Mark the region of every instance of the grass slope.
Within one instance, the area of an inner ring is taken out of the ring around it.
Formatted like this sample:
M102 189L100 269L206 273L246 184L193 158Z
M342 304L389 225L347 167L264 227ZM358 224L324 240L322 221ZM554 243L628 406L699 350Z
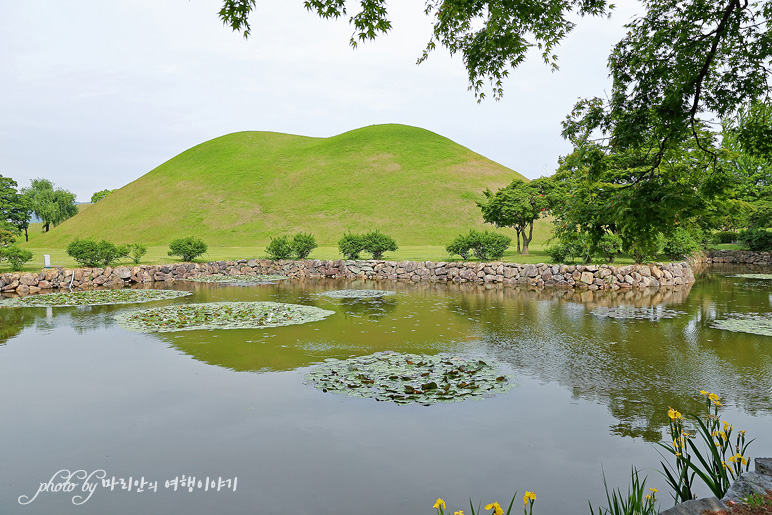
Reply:
M334 246L345 231L363 232L378 229L395 237L399 245L446 245L458 234L473 228L493 229L484 225L475 202L486 187L497 189L522 176L430 131L402 125L373 125L325 139L266 132L241 132L220 137L189 149L43 235L36 236L28 245L34 248L62 248L77 236L104 239L117 243L139 242L154 246L165 245L174 238L196 234L212 246L264 246L272 237L302 231L314 234L320 246ZM538 232L534 244L548 238L548 223ZM514 230L504 230L510 236L514 238Z

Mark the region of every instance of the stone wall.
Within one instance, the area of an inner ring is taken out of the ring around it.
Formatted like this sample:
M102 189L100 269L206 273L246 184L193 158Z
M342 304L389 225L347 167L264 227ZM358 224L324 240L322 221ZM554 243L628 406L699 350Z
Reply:
M757 252L746 250L739 251L727 250L715 250L713 251L707 251L704 256L704 260L707 265L724 263L729 264L742 264L764 266L768 266L772 265L772 253L768 252Z
M39 273L0 273L0 291L24 294L53 289L81 289L102 286L117 287L131 284L182 279L219 273L232 275L255 274L276 274L291 277L333 277L420 282L484 283L593 290L611 290L676 286L695 282L693 269L687 262L677 263L617 266L605 265L578 265L522 264L495 262L491 263L386 261L378 260L355 261L343 260L319 260L279 261L245 259L236 261L221 261L202 264L191 263L72 269L57 268L45 269Z

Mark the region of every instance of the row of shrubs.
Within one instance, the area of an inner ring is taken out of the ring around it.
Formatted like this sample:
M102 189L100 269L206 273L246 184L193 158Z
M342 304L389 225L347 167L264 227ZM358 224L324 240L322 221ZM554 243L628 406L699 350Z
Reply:
M123 258L130 258L136 265L141 259L147 252L147 246L141 243L123 244L116 245L104 240L98 242L93 239L76 239L67 246L66 253L76 261L82 267L94 267L107 266ZM184 261L190 261L203 254L208 250L208 245L201 240L192 236L173 240L169 246L168 256L178 256Z
M372 259L381 259L385 252L392 252L397 250L398 246L395 240L390 236L382 233L377 230L364 234L347 233L339 240L338 245L339 252L347 259L359 259L360 254L363 252L371 253Z
M588 233L576 233L562 234L545 250L555 262L567 263L578 261L588 263L595 261L607 263L612 263L617 255L623 252L623 244L621 239L617 234L609 233L604 234L597 242L593 243ZM710 241L707 235L698 230L688 230L680 227L668 236L660 235L658 242L656 255L662 254L667 260L681 260L691 254L709 246ZM655 259L657 255L643 256L647 259Z
M472 252L477 259L485 261L493 259L501 259L511 242L511 238L499 233L490 233L487 231L480 232L472 229L468 234L462 234L456 237L451 244L446 247L446 250L450 256L459 255L462 259L467 260Z
M611 263L622 250L622 240L615 234L607 233L593 246L586 233L576 233L563 236L546 249L554 262L571 262L578 260L588 263L596 259ZM123 258L130 258L136 265L147 252L147 247L140 243L116 245L104 240L98 242L92 239L76 239L67 246L66 253L80 265L86 267L107 266ZM458 236L445 248L450 256L457 255L467 261L471 255L482 261L501 259L511 243L511 238L499 233L473 230ZM363 252L369 253L373 259L381 259L384 253L396 251L399 247L393 237L376 230L365 234L346 233L338 242L339 252L347 259L358 259ZM273 238L265 250L270 259L306 259L317 246L314 236L306 233L298 233L291 237L283 236ZM696 235L680 227L669 237L660 239L660 251L669 259L680 259L697 250L708 241L704 235ZM726 231L714 233L710 238L715 243L742 242L752 251L772 250L772 232L765 229L750 229L738 232ZM191 261L207 252L209 246L199 238L191 237L172 240L168 256L178 256L184 261ZM13 270L20 270L24 264L32 259L33 253L7 242L0 249L0 261L7 260Z

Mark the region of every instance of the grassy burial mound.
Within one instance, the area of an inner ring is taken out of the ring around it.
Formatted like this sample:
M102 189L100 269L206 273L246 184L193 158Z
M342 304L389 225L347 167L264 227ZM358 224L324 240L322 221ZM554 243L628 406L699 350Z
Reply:
M242 132L223 136L191 148L129 184L34 241L34 247L62 247L77 236L104 239L117 243L142 242L149 245L165 245L173 239L193 234L216 246L258 246L267 244L271 237L302 231L313 233L320 245L334 246L345 231L363 232L378 229L395 237L400 245L445 245L461 232L484 227L475 201L486 187L495 190L523 176L430 131L402 125L376 125L355 130L329 138L315 138L267 132Z

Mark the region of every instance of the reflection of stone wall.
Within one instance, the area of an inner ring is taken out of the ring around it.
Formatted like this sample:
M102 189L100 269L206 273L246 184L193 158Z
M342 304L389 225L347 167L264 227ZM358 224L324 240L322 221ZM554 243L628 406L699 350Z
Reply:
M625 290L677 286L694 283L694 272L687 262L677 263L617 266L605 265L559 265L539 264L442 262L318 260L245 260L210 262L205 264L187 263L168 265L119 266L115 268L47 269L39 273L8 273L0 275L0 291L27 294L43 289L82 288L100 286L121 286L127 284L182 279L219 273L232 275L253 274L277 274L292 277L335 277L418 282L435 282L519 285L540 288L546 287L567 288L585 291L600 290Z
M737 264L743 264L765 266L772 265L772 253L768 252L755 252L747 250L715 250L713 251L706 251L704 259L706 264L728 263Z

